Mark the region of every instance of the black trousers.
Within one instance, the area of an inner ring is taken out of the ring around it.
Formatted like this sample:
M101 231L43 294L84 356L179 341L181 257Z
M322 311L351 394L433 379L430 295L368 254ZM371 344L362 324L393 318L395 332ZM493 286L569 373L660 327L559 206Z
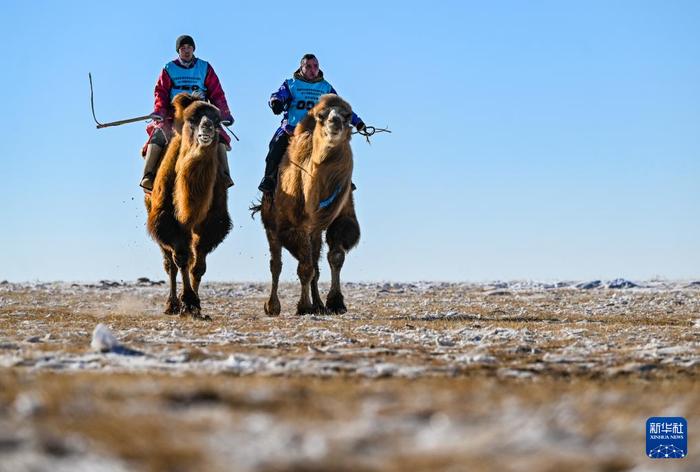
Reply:
M265 177L271 177L276 182L278 167L286 151L289 144L289 136L285 131L280 133L276 133L269 145L269 150L266 158Z

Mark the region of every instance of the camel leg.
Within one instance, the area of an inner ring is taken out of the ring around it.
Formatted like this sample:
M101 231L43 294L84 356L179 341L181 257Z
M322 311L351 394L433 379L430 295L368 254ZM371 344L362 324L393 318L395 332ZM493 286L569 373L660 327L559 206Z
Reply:
M297 273L301 284L301 292L299 301L297 305L297 315L301 315L314 313L314 307L311 302L310 293L311 282L314 276L314 267L312 259L312 251L310 238L308 234L303 231L295 229L290 229L280 234L280 238L283 244L298 261Z
M203 253L198 251L195 257L195 263L192 268L190 272L192 283L192 287L195 293L199 296L199 288L201 281L202 277L206 271L206 255Z
M192 264L190 272L193 290L199 297L199 289L202 277L206 273L207 267L206 258L225 238L231 229L232 223L227 208L226 187L219 183L216 188L212 204L207 216L202 223L193 229L192 244L192 252L195 258ZM203 319L208 319L208 316L204 316Z
M199 240L195 245L194 256L194 261L191 262L191 266L189 272L193 291L197 297L197 310L192 312L191 311L191 316L196 319L201 319L210 321L211 317L207 315L202 315L199 309L200 301L198 292L202 276L203 276L206 271L206 256L207 254ZM195 237L195 242L199 239Z
M301 315L314 313L314 307L311 301L310 292L311 282L315 274L314 265L312 259L312 253L311 242L309 234L301 230L293 228L278 232L279 239L282 244L298 261L297 273L301 284L301 293L299 301L297 305L297 315Z
M201 280L206 271L206 256L207 254L198 235L195 234L193 238L193 248L194 260L192 263L190 270L190 275L193 289L196 294L199 295L199 288Z
M322 241L320 231L318 234L314 234L311 239L312 259L314 267L314 275L311 283L311 287L312 305L313 303L315 313L324 314L326 313L326 308L321 298L318 287L318 281L320 277L319 261Z
M180 296L181 309L180 312L181 315L189 315L196 319L200 317L201 309L200 300L197 294L193 289L190 276L190 265L192 261L192 256L189 244L175 252L175 261L179 269L182 279L183 287Z
M359 225L354 213L354 209L350 207L349 211L345 212L338 217L329 227L326 234L326 238L329 248L327 257L331 270L331 287L327 297L326 304L327 309L331 312L341 314L347 311L341 289L340 282L340 273L344 263L345 257L345 253L355 246L359 240L360 232Z
M345 251L340 248L336 247L329 250L327 257L331 270L331 287L327 297L326 304L328 310L333 313L340 314L346 313L347 309L344 303L344 298L341 291L340 284L340 274L345 258Z
M315 272L313 263L311 259L311 249L308 243L305 251L305 253L299 260L297 272L301 285L301 292L299 301L297 305L297 315L311 314L315 312L314 306L312 305L310 295L310 286Z
M270 316L277 316L280 314L281 308L280 302L277 294L279 278L282 268L281 244L279 240L271 231L267 231L268 240L270 252L270 269L272 277L272 282L269 300L265 302L264 307L265 313Z
M174 260L170 251L161 247L163 258L164 268L169 277L170 285L170 293L165 308L164 313L169 315L178 314L180 310L180 303L177 296L177 274L178 270Z

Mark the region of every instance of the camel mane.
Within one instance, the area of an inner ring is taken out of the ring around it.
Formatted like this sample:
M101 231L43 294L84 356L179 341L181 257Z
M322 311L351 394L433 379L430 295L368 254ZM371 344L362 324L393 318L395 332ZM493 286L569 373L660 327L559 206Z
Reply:
M214 133L214 142L208 146L199 146L196 136L198 122L205 115L217 125L220 121L220 111L211 104L199 100L187 94L179 94L172 100L175 111L173 125L174 133L159 169L154 186L151 205L164 205L171 195L174 214L177 221L185 227L190 228L202 221L211 206L214 193L214 186L219 168L217 155L218 133Z
M324 133L322 121L319 117L330 108L336 108L349 115L352 113L350 105L337 95L329 94L321 97L318 103L304 118L296 128L285 158L282 162L280 176L280 189L295 200L311 218L310 223L314 226L325 229L337 215L337 209L341 208L349 196L353 164L352 151L350 145L351 133L349 125L343 131L342 139L334 144L330 143ZM339 191L334 201L327 208L320 208L319 203Z

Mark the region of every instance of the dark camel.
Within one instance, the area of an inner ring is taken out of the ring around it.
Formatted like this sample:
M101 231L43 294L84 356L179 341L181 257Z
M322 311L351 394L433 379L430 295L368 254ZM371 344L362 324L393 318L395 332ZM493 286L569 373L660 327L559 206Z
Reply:
M217 151L219 141L218 128L221 120L219 110L210 104L184 93L176 96L173 101L175 112L173 137L167 147L156 177L152 194L147 194L145 200L148 216L148 231L161 248L164 260L164 267L170 278L170 293L164 313L190 315L194 318L210 319L202 315L198 291L201 279L206 270L206 256L224 240L232 225L227 208L227 187L220 172ZM178 268L182 279L182 293L177 297L177 278Z

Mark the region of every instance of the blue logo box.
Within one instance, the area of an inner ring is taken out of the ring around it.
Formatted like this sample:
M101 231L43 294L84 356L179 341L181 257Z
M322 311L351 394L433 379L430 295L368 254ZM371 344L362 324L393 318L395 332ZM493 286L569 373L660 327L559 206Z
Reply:
M688 451L687 443L688 435L687 422L685 418L681 417L650 417L646 422L646 453L649 458L656 459L677 459L686 458Z

